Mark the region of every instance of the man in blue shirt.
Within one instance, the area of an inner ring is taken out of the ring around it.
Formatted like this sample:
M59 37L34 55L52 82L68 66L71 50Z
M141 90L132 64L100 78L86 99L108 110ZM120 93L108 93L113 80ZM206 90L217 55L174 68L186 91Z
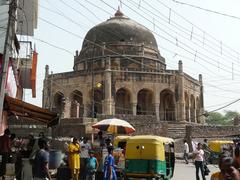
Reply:
M34 160L33 167L33 172L34 180L47 180L45 179L51 180L51 178L49 172L48 166L49 160L49 153L45 150L47 147L47 142L43 139L39 139L38 141L38 145L40 149L37 153L36 156Z
M95 174L97 170L99 165L97 160L94 156L94 153L91 149L89 152L89 158L87 159L87 163L86 168L87 172L85 173L87 173L86 180L95 180Z

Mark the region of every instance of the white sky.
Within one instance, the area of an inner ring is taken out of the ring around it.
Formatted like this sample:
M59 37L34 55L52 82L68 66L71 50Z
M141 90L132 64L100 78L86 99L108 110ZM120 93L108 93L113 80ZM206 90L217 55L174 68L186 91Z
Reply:
M240 97L240 55L236 52L239 52L240 42L239 34L240 30L240 20L211 13L176 3L171 0L141 0L140 8L138 8L139 0L122 0L122 5L121 10L127 16L152 30L158 44L161 55L166 58L167 69L177 69L178 60L182 59L185 72L197 79L199 74L203 74L205 107L206 110L213 110L232 102ZM38 27L35 33L35 41L39 57L37 75L37 98L31 99L31 91L25 91L25 100L34 104L41 106L42 96L43 81L46 63L50 66L50 70L54 73L72 71L73 65L73 56L76 50L81 50L82 41L89 29L101 22L106 20L115 13L120 1L116 0L60 0L56 1L44 0L39 0L39 16ZM240 0L179 0L182 2L193 4L205 8L240 17ZM224 109L228 110L235 110L240 111L240 101ZM42 41L52 44L72 52L71 54L48 45ZM73 35L53 26L49 22L54 24L76 35ZM192 25L176 14L175 12L182 16L192 23ZM169 21L169 7L171 9L170 24ZM65 17L56 14L64 14ZM109 7L114 6L115 10ZM191 32L193 28L192 39Z

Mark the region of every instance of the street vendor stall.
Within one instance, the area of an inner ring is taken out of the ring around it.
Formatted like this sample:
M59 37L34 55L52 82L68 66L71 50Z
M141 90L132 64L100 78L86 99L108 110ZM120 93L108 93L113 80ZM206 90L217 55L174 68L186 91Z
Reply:
M121 142L125 141L131 136L116 136L119 135L128 135L134 132L135 132L135 128L129 123L126 121L119 119L114 118L110 119L107 119L100 121L92 126L92 127L111 134L114 144L117 143L115 147L114 148L113 154L115 161L117 170L117 174L121 177L121 173L122 174L124 169L125 159L124 154L125 156L125 150L123 146L121 147L118 146L120 141ZM104 162L105 159L108 154L107 150L107 146L112 144L108 142L108 144L104 144L101 148L94 147L95 149L100 166L99 170L99 174L102 174L103 170Z

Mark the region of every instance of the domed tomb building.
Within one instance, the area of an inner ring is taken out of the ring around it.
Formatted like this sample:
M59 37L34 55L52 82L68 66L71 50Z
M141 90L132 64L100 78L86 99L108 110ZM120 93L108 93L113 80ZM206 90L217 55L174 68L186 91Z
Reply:
M183 72L182 60L178 64L178 70L167 70L165 60L160 54L155 37L149 29L126 17L118 9L115 16L89 30L84 40L80 54L77 50L74 59L73 71L54 74L49 74L49 67L46 65L43 93L43 107L49 108L58 112L62 118L77 118L84 119L102 116L126 116L138 119L139 115L144 116L152 115L156 121L190 122L199 123L203 123L204 120L202 114L204 110L203 101L203 88L201 75L199 75L199 81L195 79Z

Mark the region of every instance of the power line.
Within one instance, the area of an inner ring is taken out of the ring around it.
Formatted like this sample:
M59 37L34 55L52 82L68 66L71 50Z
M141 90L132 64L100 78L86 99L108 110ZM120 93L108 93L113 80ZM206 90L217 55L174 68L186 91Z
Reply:
M206 55L199 52L198 55L198 58L208 63L209 64L210 64L215 67L218 67L218 68L223 70L227 72L232 74L232 72L231 70L227 70L226 68L219 67L212 63L209 62L209 59L213 61L215 61L215 63L219 63L219 62L212 58ZM182 43L180 44L185 46L185 47L178 45L177 47L181 48L182 49L190 54L193 54L191 55L195 56L195 49L194 49L185 43L181 41L178 41ZM126 4L127 3L122 2L122 4L123 4L127 7L134 12L139 15L146 20L150 22L152 22L152 20L150 20L135 10L131 7ZM172 44L176 45L176 43L166 38L166 37L159 34L154 31L151 31L155 34L168 42L170 42ZM163 32L175 40L175 37L165 30L161 28L161 27L156 24L155 26ZM227 68L231 69L233 68L229 67ZM199 55L204 56L202 57L200 57ZM227 67L226 64L225 67ZM236 74L239 75L240 75L240 74ZM191 50L188 50L189 49ZM205 57L205 58L203 58L204 57ZM206 58L208 58L206 59L205 59Z
M170 25L179 30L188 36L188 37L184 37L184 38L189 40L189 35L190 36L197 35L202 39L195 37L194 38L195 39L202 45L203 41L203 37L201 34L201 36L195 33L193 33L193 25L191 31L173 20L172 18L169 24L169 17L168 17L164 15L156 8L146 1L142 1L158 13L155 13L152 11L145 8L145 6L144 6L140 9L144 9L146 10L155 16L156 16L163 21L169 25ZM224 50L222 54L223 55L220 56L219 53L219 49L216 49L216 44L215 44L212 46L207 43L204 43L204 44L201 48L204 50L209 52L209 48L210 49L217 52L216 56L217 56L221 58L220 59L224 58L222 57L221 56L225 56L229 59L229 58L238 63L239 63L239 58L231 54L229 55L224 53ZM191 38L190 38L190 42L194 43L196 45L193 40L193 38ZM168 28L172 31L174 31L167 26L163 26L167 28ZM176 31L174 32L177 34L178 34ZM210 47L208 48L204 49L206 48L204 47ZM163 18L161 17L162 15L163 17ZM157 21L159 22L158 19ZM136 6L136 3L135 4ZM174 25L175 24L177 25ZM185 32L186 31L188 32Z
M62 28L61 27L61 29L62 29ZM82 38L82 37L81 36L81 38ZM138 61L138 63L139 63L139 62Z
M218 111L229 106L238 102L239 100L240 102L240 99L238 99L226 105L219 108L215 109L211 111L208 112L213 112Z
M178 1L179 0L172 0L173 2L179 4L188 6L198 9L212 13L227 17L233 18L239 20L240 20L240 17L239 17L232 15L231 15L224 13L213 10L207 9L202 7L187 3Z
M69 54L74 56L74 55L71 51L64 48L60 47L48 42L38 38L34 37L32 38L34 39L41 42L46 44L57 49L67 52Z
M219 40L205 30L194 24L189 20L183 16L181 15L182 14L177 12L173 10L171 11L174 12L177 16L181 18L192 26L196 28L202 32L205 38L205 35L207 35L215 41L217 42L217 44L215 43L213 44L218 45L219 45L219 44L221 40ZM233 52L236 53L237 57L239 54L239 52L233 49L227 45L223 43L222 45L226 47ZM162 0L157 0L158 3L169 9L170 7L165 4L162 2L160 1ZM206 38L205 40L210 42L212 41L210 41Z

